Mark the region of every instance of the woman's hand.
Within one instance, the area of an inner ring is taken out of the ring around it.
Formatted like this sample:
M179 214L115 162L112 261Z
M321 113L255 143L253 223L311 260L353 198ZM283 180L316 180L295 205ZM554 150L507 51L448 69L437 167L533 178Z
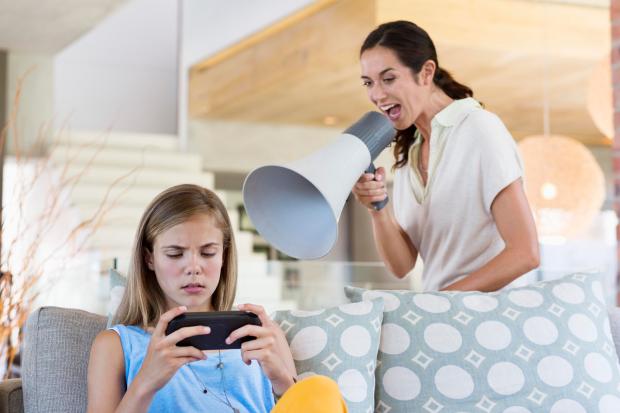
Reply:
M143 392L154 393L160 389L168 382L181 366L190 362L206 359L206 354L194 347L180 347L176 345L179 341L192 336L210 334L210 327L203 326L183 327L166 336L165 332L169 322L175 317L187 311L186 306L174 308L162 314L156 326L152 331L152 336L148 346L146 356L134 383L140 382Z
M387 196L387 189L385 183L385 170L382 166L376 169L375 174L367 173L362 175L354 186L352 190L353 193L358 202L359 202L367 208L374 211L374 209L371 203L383 201Z
M251 304L238 305L239 310L251 312L257 315L263 326L247 325L232 332L225 342L229 344L245 336L253 336L257 339L245 342L241 346L241 354L244 362L249 365L252 360L258 360L265 374L271 382L274 391L277 395L281 395L294 383L293 379L296 375L292 354L284 334L278 325L268 316L263 307Z

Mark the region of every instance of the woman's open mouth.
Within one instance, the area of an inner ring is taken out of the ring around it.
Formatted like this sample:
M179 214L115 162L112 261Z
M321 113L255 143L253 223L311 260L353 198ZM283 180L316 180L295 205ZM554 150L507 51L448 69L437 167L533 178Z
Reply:
M400 117L401 111L401 105L397 104L388 104L390 105L386 105L380 106L380 109L387 115L390 120L394 122L395 121Z

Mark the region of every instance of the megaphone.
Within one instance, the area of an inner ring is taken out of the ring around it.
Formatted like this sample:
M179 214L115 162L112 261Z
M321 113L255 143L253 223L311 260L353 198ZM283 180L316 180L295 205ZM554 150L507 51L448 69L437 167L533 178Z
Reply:
M314 259L323 257L331 250L338 237L338 222L345 202L353 186L364 171L374 172L373 160L393 141L395 131L390 121L379 112L368 112L339 136L332 144L299 160L283 165L268 165L257 168L246 177L243 187L243 197L246 210L257 231L271 244L289 256L300 259ZM388 199L374 205L375 209L381 209Z

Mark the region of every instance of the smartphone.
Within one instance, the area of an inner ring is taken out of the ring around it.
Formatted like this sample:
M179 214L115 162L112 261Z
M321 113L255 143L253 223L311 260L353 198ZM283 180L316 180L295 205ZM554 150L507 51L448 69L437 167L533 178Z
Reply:
M255 337L249 336L243 337L230 344L226 344L225 339L235 330L248 324L260 326L261 322L256 314L240 311L222 311L220 312L192 312L181 314L170 321L166 330L166 336L181 328L191 326L201 325L210 327L211 331L210 334L193 336L180 341L176 344L179 346L193 346L201 350L214 350L237 349L241 348L241 343L255 339Z

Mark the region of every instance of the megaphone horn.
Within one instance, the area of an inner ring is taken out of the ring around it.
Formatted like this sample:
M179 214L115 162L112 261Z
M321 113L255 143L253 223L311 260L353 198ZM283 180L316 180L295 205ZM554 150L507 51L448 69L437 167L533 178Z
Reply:
M375 171L372 163L385 147L393 141L395 131L388 119L378 112L368 112L339 136L334 142L302 159L283 165L268 165L257 168L246 177L243 187L243 195L246 211L257 230L268 242L289 256L301 259L315 259L325 256L335 244L338 234L338 221L347 198L354 184L365 170ZM383 205L375 205L379 210Z

